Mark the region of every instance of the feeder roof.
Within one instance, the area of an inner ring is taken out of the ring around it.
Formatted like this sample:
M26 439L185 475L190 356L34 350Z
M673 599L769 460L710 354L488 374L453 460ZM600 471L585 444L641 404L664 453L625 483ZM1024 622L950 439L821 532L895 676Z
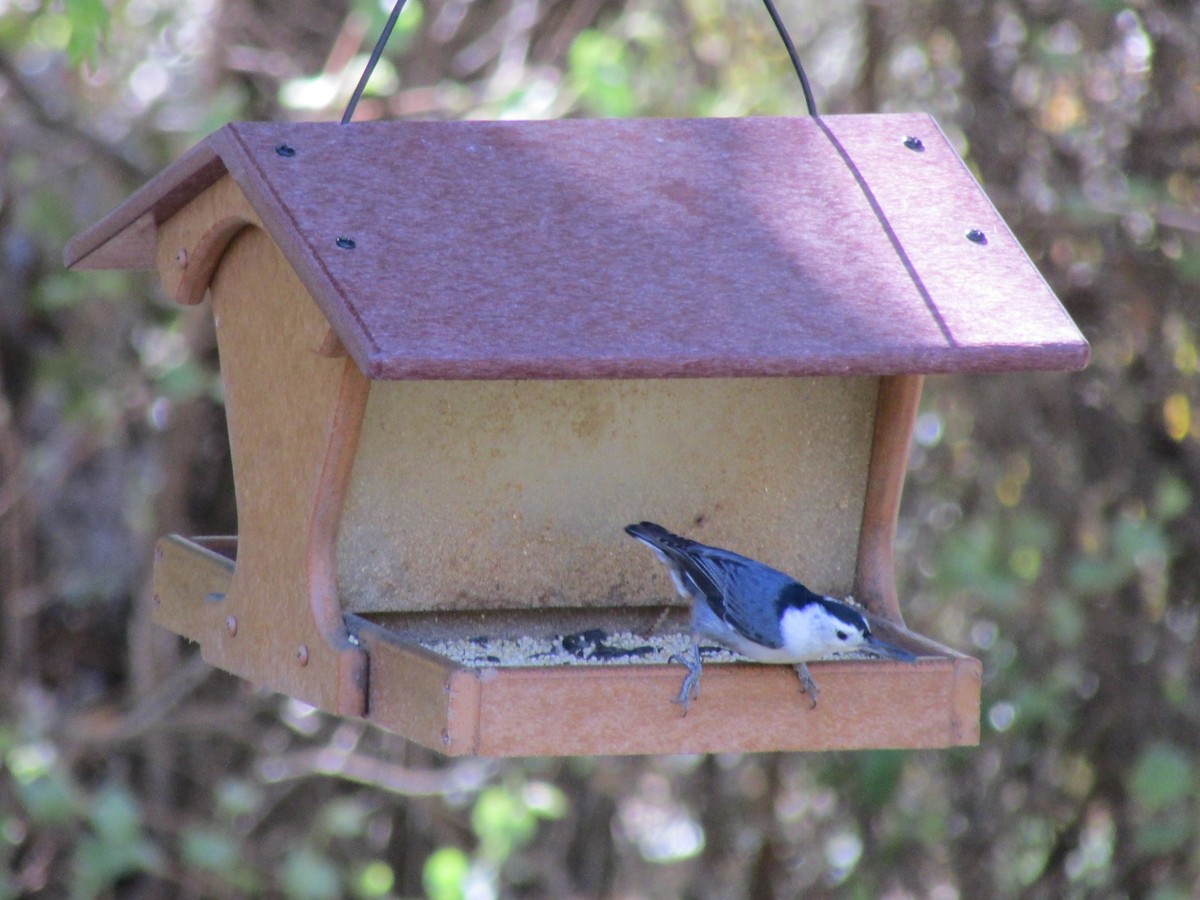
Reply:
M156 228L226 173L233 177L357 364L372 378L590 378L907 373L1082 368L1089 346L938 127L926 114L791 118L588 120L521 122L238 123L218 130L66 246L66 263L77 268L154 268Z

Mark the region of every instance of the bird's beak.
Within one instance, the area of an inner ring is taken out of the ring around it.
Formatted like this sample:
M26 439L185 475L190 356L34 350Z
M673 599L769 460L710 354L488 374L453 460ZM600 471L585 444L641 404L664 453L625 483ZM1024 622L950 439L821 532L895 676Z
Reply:
M909 662L914 662L919 658L912 653L887 642L883 641L872 635L867 640L863 645L865 649L886 658Z

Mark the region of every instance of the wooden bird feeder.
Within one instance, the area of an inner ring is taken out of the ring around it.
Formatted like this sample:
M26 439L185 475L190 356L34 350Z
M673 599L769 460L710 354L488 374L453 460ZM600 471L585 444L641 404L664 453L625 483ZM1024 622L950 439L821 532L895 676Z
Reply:
M168 294L184 305L212 295L240 520L237 538L163 538L154 565L158 622L196 642L210 663L334 713L361 717L447 754L534 755L932 747L978 743L981 663L905 629L894 583L893 535L923 374L1082 368L1089 347L931 117L909 114L750 119L234 124L217 131L67 246L67 265L83 269L158 267ZM918 663L840 659L811 665L822 699L811 709L789 666L706 664L701 696L685 718L673 703L684 671L679 665L502 665L461 663L425 647L434 638L649 629L673 603L665 628L686 629L686 615L663 569L621 529L642 518L771 564L834 596L852 595L871 612L882 636L921 655Z

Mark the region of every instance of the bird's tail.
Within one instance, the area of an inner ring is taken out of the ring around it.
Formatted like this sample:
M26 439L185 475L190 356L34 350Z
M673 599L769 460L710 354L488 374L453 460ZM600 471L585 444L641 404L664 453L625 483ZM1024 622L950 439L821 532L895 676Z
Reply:
M625 531L651 548L668 569L672 579L680 594L692 601L703 595L709 598L709 604L720 604L720 588L712 581L712 575L700 558L699 550L711 548L675 534L654 523L644 521L626 526Z
M673 533L655 523L644 521L639 523L627 525L624 530L633 537L640 540L656 549L673 555L681 553L686 555L691 547L695 546L696 542Z

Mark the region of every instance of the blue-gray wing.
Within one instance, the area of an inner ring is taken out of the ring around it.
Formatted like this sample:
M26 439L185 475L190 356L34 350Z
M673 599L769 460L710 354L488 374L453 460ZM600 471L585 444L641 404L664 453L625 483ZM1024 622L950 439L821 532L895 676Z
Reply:
M764 646L776 648L783 645L779 629L780 599L785 590L804 589L791 577L754 560L726 550L702 544L676 535L653 523L644 522L626 527L627 532L657 550L697 601L704 600L718 617L741 635Z
M790 576L741 555L704 545L696 545L689 555L691 567L699 576L696 580L713 611L737 632L756 643L773 648L782 647L782 637L779 627L779 600L785 590L798 584Z

